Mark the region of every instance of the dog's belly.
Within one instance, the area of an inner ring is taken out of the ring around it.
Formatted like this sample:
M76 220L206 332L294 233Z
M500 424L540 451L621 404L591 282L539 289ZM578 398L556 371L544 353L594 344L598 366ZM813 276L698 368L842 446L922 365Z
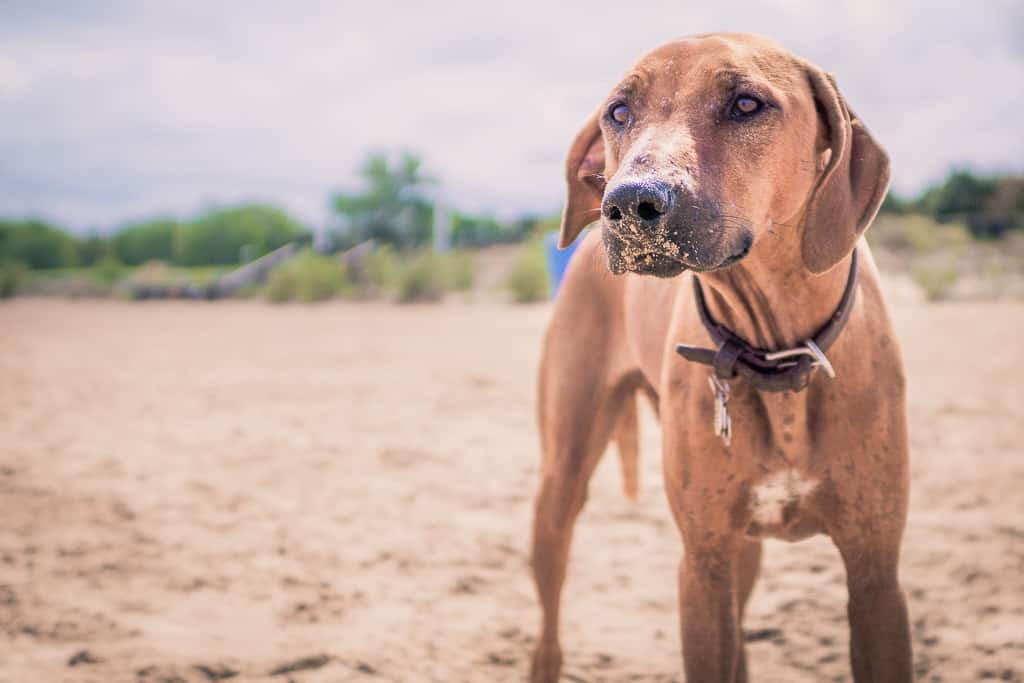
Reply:
M812 509L810 501L820 482L794 469L775 471L754 484L750 489L748 504L749 519L744 532L746 536L753 538L770 537L788 541L798 541L823 531L819 516Z

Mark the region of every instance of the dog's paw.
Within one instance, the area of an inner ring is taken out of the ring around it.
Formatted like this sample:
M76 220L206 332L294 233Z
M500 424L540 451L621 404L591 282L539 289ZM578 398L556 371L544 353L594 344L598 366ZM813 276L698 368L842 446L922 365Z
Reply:
M530 683L557 683L560 674L562 663L562 657L561 648L556 644L546 644L541 642L537 647L534 653L531 668Z

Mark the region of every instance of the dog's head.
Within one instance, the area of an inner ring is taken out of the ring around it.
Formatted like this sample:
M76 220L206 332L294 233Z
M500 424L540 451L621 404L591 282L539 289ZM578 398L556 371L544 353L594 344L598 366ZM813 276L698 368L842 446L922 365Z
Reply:
M800 258L811 272L825 272L848 254L877 211L888 185L888 156L849 109L830 76L765 38L744 34L716 34L679 40L658 48L641 59L612 90L574 140L567 161L568 199L562 221L561 244L567 247L585 226L599 218L611 270L672 277L686 269L709 271L727 267L756 252L769 233L799 231Z

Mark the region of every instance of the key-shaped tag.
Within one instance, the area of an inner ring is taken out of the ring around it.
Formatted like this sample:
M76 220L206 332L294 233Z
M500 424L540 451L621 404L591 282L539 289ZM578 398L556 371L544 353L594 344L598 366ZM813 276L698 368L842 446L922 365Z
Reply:
M714 429L716 434L721 437L725 445L729 446L731 442L731 420L728 411L729 385L719 380L714 374L709 377L709 383L714 399Z

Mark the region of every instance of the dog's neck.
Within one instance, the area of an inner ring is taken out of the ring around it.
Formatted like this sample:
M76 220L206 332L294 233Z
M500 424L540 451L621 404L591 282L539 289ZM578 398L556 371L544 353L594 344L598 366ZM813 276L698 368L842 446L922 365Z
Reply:
M715 320L752 345L765 350L777 350L799 346L823 327L838 307L849 276L851 256L847 256L828 272L818 275L811 273L803 264L799 254L758 254L755 249L748 258L726 269L698 275L706 293L707 306Z

